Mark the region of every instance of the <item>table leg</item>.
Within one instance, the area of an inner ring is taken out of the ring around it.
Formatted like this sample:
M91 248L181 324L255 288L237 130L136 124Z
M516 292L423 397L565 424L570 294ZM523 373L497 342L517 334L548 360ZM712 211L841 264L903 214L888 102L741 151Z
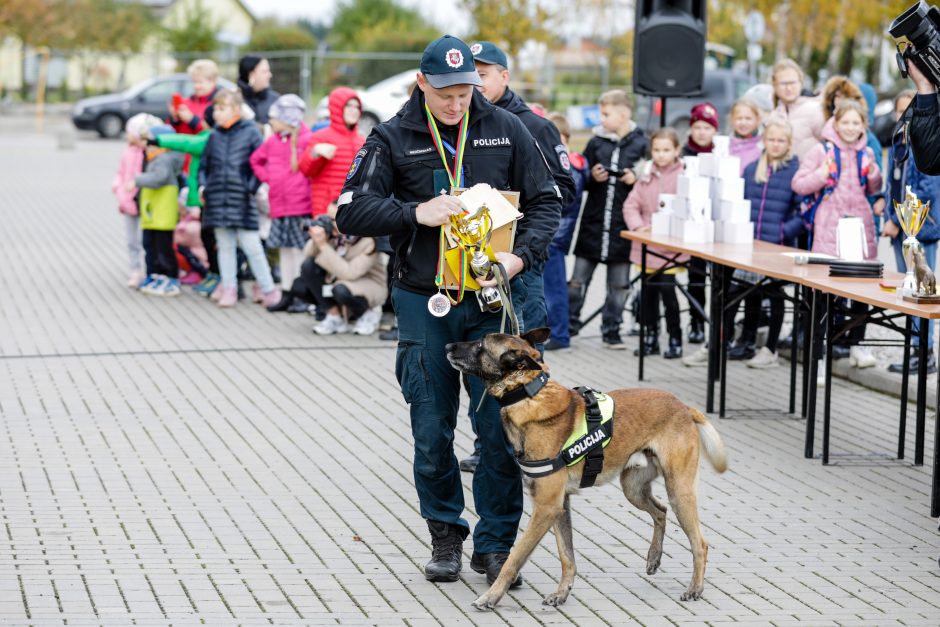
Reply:
M725 415L726 388L727 378L727 343L726 335L729 331L725 326L725 315L730 287L730 273L723 269L722 274L722 283L720 292L717 321L719 341L718 347L719 365L720 390L719 405L719 417L724 419ZM731 331L733 334L733 325Z
M811 352L808 348L806 342L810 336L814 322L814 316L811 309L813 302L813 291L808 289L804 293L808 300L806 304L807 310L801 314L803 321L803 331L802 335L803 341L802 351L803 363L802 414L802 418L808 418L808 407L810 384L809 385L810 367L810 356ZM794 338L794 345L796 345L796 338ZM799 350L794 346L794 351Z
M832 340L834 328L833 321L833 306L834 296L828 292L826 295L826 324L825 347L825 378L824 401L823 436L823 456L822 461L823 465L829 465L829 443L831 410L831 384L832 364L833 342Z
M935 435L933 459L932 487L931 492L931 517L940 517L940 418L935 421ZM937 416L940 417L940 372L938 369L937 380L936 405Z
M928 352L927 348L929 327L928 320L921 318L919 325L919 351L916 418L915 435L915 454L914 465L923 465L925 432L926 406L927 360Z
M909 359L911 343L913 317L909 315L905 317L905 326L902 379L900 415L898 441L898 460L904 459L905 447L909 376L910 364Z
M714 262L710 262L711 277L710 294L711 301L709 309L710 313L708 358L708 375L706 409L711 414L714 410L714 389L716 380L718 376L718 362L719 358L718 351L720 340L720 327L716 322L720 317L720 313L716 312L719 305L719 295L723 274L723 267Z
M791 335L794 339L791 355L790 366L789 414L795 414L796 385L797 357L796 340L800 326L800 306L800 295L801 285L794 285L794 304L792 330Z
M804 458L812 458L814 454L815 424L816 381L817 367L817 352L815 346L815 330L817 319L817 291L813 288L810 292L810 312L808 328L804 340L804 353L807 357L807 363L804 367L806 371L805 379L807 383L805 388L806 404L806 429L804 453Z
M644 357L645 323L645 317L643 313L643 299L647 294L647 274L646 270L647 250L647 246L644 242L641 247L641 286L638 304L639 318L639 343L638 354L639 358L638 365L638 380L642 382L644 375Z

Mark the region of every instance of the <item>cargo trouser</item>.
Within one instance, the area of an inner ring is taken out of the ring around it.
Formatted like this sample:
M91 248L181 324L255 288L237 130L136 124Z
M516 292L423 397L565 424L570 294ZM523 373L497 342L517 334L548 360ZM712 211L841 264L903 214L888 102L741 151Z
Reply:
M428 296L396 287L392 291L392 299L399 325L399 342L396 363L396 375L406 402L410 405L411 424L415 448L413 470L422 518L458 525L469 531L469 525L463 517L464 501L461 477L453 446L461 389L461 375L446 359L445 346L452 342L477 340L486 334L499 331L501 314L481 312L474 294L470 293L444 317L436 318L427 311ZM522 488L520 471L502 429L498 404L488 395L476 415L476 425L481 444L480 462L473 476L473 497L479 520L473 531L474 550L480 553L508 552L514 542L522 510ZM472 408L476 407L484 390L482 382L478 377L468 377Z

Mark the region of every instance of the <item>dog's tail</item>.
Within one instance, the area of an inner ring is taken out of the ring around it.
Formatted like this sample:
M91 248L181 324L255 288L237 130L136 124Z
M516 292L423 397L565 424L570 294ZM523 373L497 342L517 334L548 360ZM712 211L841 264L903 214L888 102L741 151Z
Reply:
M705 455L712 466L718 473L722 473L726 471L728 467L727 453L724 445L717 431L702 412L690 406L689 410L698 430L700 440L705 451Z

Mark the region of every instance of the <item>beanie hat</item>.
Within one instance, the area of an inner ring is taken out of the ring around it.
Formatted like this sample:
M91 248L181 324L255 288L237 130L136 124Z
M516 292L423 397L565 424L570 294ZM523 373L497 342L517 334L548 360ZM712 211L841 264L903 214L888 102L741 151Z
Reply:
M162 124L161 120L155 116L145 113L139 113L128 119L125 125L125 131L129 139L139 139L152 127L158 126Z
M238 80L248 84L250 74L258 65L263 59L262 57L253 55L246 55L239 60L239 75Z
M690 126L700 121L708 123L717 130L719 129L719 122L717 110L710 102L704 102L691 107Z
M269 118L278 120L288 126L296 128L301 124L306 110L306 106L303 100L297 94L286 94L279 97L271 106L268 113Z

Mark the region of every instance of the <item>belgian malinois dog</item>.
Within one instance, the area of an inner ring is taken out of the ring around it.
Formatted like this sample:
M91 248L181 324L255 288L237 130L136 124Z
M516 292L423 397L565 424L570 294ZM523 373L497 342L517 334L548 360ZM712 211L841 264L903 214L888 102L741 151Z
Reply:
M697 481L700 448L718 473L727 470L726 450L717 432L701 412L682 403L670 393L653 389L620 389L607 393L615 402L612 437L604 451L603 465L595 485L617 478L629 503L653 516L654 530L647 560L647 574L653 575L660 565L667 509L651 492L651 483L659 476L663 476L669 501L689 541L693 557L693 577L681 600L697 600L702 595L708 546L701 533L697 506ZM530 523L511 551L495 583L472 604L480 610L494 609L539 541L553 526L562 564L562 576L557 591L544 597L544 605L556 606L566 602L576 574L568 496L578 490L585 463L583 459L573 465L527 482L534 505ZM523 462L555 458L584 415L585 405L582 395L550 379L539 391L501 409L502 423L509 442ZM510 392L537 379L547 370L535 345L548 339L548 329L540 328L519 336L491 334L473 342L452 343L446 347L448 360L459 371L482 378L489 393L498 400Z

